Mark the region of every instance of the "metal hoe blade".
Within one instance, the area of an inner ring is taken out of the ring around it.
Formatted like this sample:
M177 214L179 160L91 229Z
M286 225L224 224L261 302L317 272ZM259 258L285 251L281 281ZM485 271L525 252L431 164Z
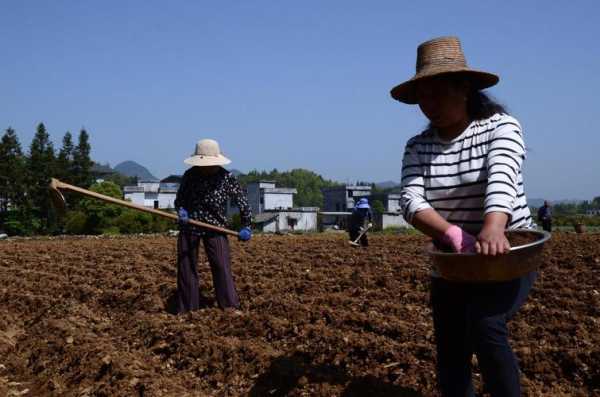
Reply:
M54 208L59 216L63 216L66 211L66 201L62 193L58 189L57 185L58 181L52 177L49 187L49 192L51 201Z

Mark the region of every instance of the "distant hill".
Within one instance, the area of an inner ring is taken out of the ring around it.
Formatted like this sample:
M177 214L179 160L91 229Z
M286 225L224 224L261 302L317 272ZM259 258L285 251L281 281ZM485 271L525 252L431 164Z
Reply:
M149 181L157 181L158 179L149 172L148 169L134 161L125 161L120 163L114 167L114 170L126 176L132 177L136 177L140 180Z
M229 172L231 172L231 174L237 178L238 177L241 175L244 175L244 173L236 169L229 169Z
M586 200L581 199L567 199L557 200L547 199L550 203L551 205L564 204L579 204L583 202L584 201ZM531 199L528 198L527 201L529 206L532 207L537 208L541 207L544 203L544 199L535 198Z
M380 189L390 189L399 186L399 183L394 181L388 180L390 181L378 182L380 183L375 183L375 186Z
M538 208L542 206L544 202L544 199L532 198L534 199L528 198L527 201L527 203L529 207Z
M561 200L551 200L549 201L553 204L579 204L586 200L580 199L563 199Z

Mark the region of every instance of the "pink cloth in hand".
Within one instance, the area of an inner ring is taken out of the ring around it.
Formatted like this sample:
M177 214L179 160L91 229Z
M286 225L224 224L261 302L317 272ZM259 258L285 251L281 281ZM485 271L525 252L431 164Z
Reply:
M441 239L443 243L453 248L455 252L462 253L469 253L476 252L475 245L477 241L475 237L470 234L466 232L461 228L455 225L451 225L445 232Z

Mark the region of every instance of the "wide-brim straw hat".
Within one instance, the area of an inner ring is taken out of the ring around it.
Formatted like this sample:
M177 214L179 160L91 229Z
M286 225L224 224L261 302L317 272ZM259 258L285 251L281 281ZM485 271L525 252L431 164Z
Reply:
M204 139L197 142L194 154L190 157L184 160L184 163L194 166L216 166L225 165L231 163L231 160L224 156L221 152L218 142L211 139Z
M436 38L420 44L417 51L416 73L411 79L400 84L393 88L390 93L393 98L401 102L409 104L416 104L417 101L415 89L417 81L430 77L448 74L461 74L468 78L476 89L481 90L493 86L499 81L499 77L495 74L468 68L466 60L461 45L460 40L456 37L449 36Z

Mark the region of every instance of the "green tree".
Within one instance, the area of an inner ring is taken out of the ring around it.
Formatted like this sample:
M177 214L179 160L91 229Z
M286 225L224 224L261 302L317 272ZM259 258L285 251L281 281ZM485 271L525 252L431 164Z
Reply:
M73 183L74 145L73 146L72 136L70 132L66 132L63 138L62 145L57 158L56 171L56 177L67 183Z
M87 233L87 227L88 219L86 214L82 211L68 211L65 217L65 222L64 231L68 234L81 235Z
M114 204L110 204L100 200L86 197L82 199L80 205L83 212L87 215L87 220L85 230L86 234L100 234L114 226L114 220L118 218L123 212L124 208ZM121 199L122 193L118 185L105 181L101 183L96 183L91 186L89 190L111 197Z
M238 178L243 185L262 180L268 180L276 182L279 187L287 187L296 188L298 192L294 199L294 206L301 207L311 206L318 207L323 207L323 197L321 189L337 185L337 183L323 178L322 176L305 169L294 169L290 171L279 172L276 168L269 172L253 170L246 175L242 175Z
M62 146L57 157L54 176L62 181L70 184L74 184L73 166L74 160L74 149L72 135L68 130L63 137ZM58 220L58 229L70 234L82 234L74 231L73 227L74 223L73 219L77 219L81 220L81 217L77 218L72 217L65 217ZM69 192L62 192L70 208L76 208L77 204L81 198L79 195Z
M383 203L379 200L374 200L371 204L373 212L379 214L381 214L385 212L385 207Z
M0 229L10 235L25 235L32 234L34 229L39 229L39 219L32 216L31 206L28 201L26 193L27 187L27 177L26 158L23 153L17 136L15 132L12 128L8 128L0 141Z
M146 213L130 209L124 209L122 213L115 219L114 224L118 229L120 233L128 234L139 233L148 233L153 231L154 222L151 214Z
M94 182L91 170L93 163L90 157L91 150L91 146L89 142L89 136L86 130L82 129L79 134L77 146L73 149L73 183L79 187L88 188Z
M110 181L116 184L122 189L126 186L133 186L137 185L137 178L135 177L129 177L117 172L114 173L109 175L108 175L102 178L106 181Z
M31 144L27 167L29 176L28 181L28 196L30 197L33 208L33 215L40 219L40 228L37 232L49 233L54 231L56 216L50 205L50 201L48 193L48 187L50 180L50 176L54 174L55 168L55 155L53 143L50 141L49 136L43 123L39 123L36 132Z
M22 152L21 145L15 132L12 128L8 128L0 141L0 212L6 212L10 205L13 209L23 206L25 199L25 188L26 184L25 179L26 177L25 158Z

